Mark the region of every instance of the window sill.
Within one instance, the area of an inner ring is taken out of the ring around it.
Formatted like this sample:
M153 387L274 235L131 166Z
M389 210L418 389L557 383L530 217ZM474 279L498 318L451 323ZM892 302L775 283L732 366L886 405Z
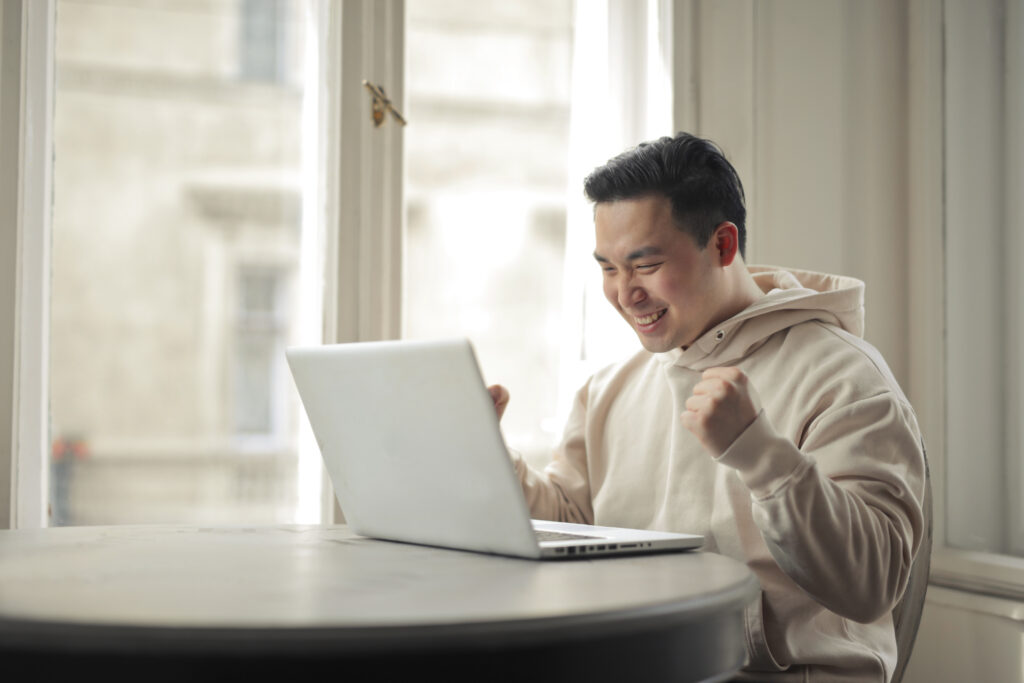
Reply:
M1024 601L979 594L962 589L957 589L936 585L930 585L926 598L928 604L1007 619L1015 622L1024 623Z
M1024 601L1024 558L948 548L934 550L932 558L931 584L953 590L960 593L970 593L972 602L975 598L988 597L1010 601ZM1024 605L1020 617L1024 620Z

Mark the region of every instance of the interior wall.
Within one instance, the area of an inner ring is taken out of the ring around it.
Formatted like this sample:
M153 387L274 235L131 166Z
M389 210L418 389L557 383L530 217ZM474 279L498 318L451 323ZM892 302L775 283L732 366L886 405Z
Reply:
M967 681L1014 683L1024 680L1024 643L1022 623L1024 605L1013 601L952 590L932 585L929 590L915 648L902 683L961 683Z
M711 138L721 145L742 177L748 197L748 261L846 274L866 281L866 338L882 352L919 414L934 469L942 469L945 444L942 261L943 196L942 191L942 5L931 0L676 0L674 20L675 128ZM1024 604L932 586L929 590L915 649L903 683L936 683L981 680L1024 683L1020 651L1024 629Z
M1013 208L1021 184L1012 180L1014 169L1007 151L1021 149L1014 135L1021 117L1010 114L1019 77L1020 52L1014 52L1022 21L1021 0L948 0L936 4L940 18L937 34L941 36L943 137L944 239L943 293L945 358L963 357L959 349L968 349L973 356L970 364L943 362L947 395L941 401L945 410L962 418L946 426L946 452L972 456L948 459L940 476L943 507L957 513L937 521L936 534L958 546L976 542L981 536L989 547L999 547L994 532L1019 515L1006 515L1005 503L1015 504L1020 495L1012 465L1003 470L1000 455L1016 451L1000 438L1001 421L988 422L993 406L1006 405L1013 416L1012 392L1004 397L1000 386L1012 375L1013 359L1003 358L1000 323L1003 317L997 278L1001 278L1002 258L1012 258L1015 237ZM1024 602L938 586L931 583L913 656L903 681L909 683L972 681L1024 682ZM932 564L933 580L950 581L950 564L942 558ZM1012 562L1005 562L1007 574L1014 571ZM978 244L997 245L995 249L977 248ZM911 120L919 127L920 116Z
M679 111L675 127L715 139L738 168L748 196L748 261L843 274L866 281L866 338L879 348L903 387L907 380L907 192L906 3L887 0L793 0L785 3L750 0L694 0L678 7L677 68L694 74L683 97L696 103Z

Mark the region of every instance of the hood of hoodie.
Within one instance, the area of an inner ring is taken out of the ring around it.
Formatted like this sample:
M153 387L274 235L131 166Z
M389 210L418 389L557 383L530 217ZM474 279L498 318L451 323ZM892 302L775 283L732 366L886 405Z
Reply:
M769 266L747 266L756 283L765 294L743 311L711 328L686 349L675 349L656 355L664 363L700 370L716 366L733 364L753 351L775 333L801 323L814 320L837 326L858 337L862 337L864 330L864 282L851 277Z

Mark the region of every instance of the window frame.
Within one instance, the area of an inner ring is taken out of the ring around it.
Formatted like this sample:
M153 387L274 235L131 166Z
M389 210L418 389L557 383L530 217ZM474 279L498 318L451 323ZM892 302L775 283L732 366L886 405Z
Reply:
M388 116L380 128L373 124L369 94L362 80L383 86L396 110L404 111L404 0L350 0L320 4L323 50L320 92L328 94L320 103L320 124L327 140L338 140L321 151L321 177L326 179L323 201L326 225L326 250L323 340L324 344L397 339L401 333L402 258L404 225L403 176L403 128ZM322 476L322 519L341 524L344 520L327 476Z
M362 80L383 86L396 110L403 111L404 83L404 0L353 0L321 5L326 51L321 92L327 93L321 104L321 123L326 126L326 139L340 142L326 146L322 177L326 178L327 266L324 343L332 343L396 339L400 336L401 320L403 207L403 128L388 116L381 127L375 127L371 115L371 98Z
M1 327L12 332L10 346L3 349L4 375L0 384L10 397L11 404L0 420L0 436L10 447L0 447L0 469L11 477L0 498L9 502L0 509L0 528L41 528L47 525L48 481L48 418L49 278L45 276L50 252L50 201L52 186L52 124L54 68L53 59L55 0L5 0L2 10L2 119L0 123L2 190L5 196L2 238L17 262L0 283L0 294L5 300Z
M950 256L960 252L968 241L971 245L994 244L995 235L975 235L959 240L951 232L965 214L973 215L968 203L985 202L1001 217L988 227L1010 237L1009 242L994 250L996 259L1005 251L1021 254L1024 249L1018 230L1005 225L1019 225L1024 216L1016 188L1021 180L1024 139L1019 119L1024 86L1006 96L1004 74L985 84L971 75L988 64L1006 64L999 56L974 49L956 49L960 41L970 41L970 27L964 27L961 12L971 13L971 17L1006 27L1005 44L1009 58L1019 65L1024 59L1019 43L1024 31L1024 4L1018 0L972 3L969 9L954 0L938 4L921 3L911 6L930 24L926 54L930 67L918 65L917 70L930 69L932 111L941 112L942 123L928 135L943 175L939 189L930 191L941 198L941 213L933 226L910 243L925 247L918 257L919 270L911 269L911 283L918 291L918 302L912 301L912 310L919 310L917 303L928 302L930 319L910 342L926 350L923 364L912 377L918 377L922 391L912 396L922 421L933 468L933 489L935 496L935 548L933 552L931 580L935 585L1024 601L1024 558L1005 554L958 549L947 544L950 486L964 486L951 478L949 458L972 456L950 451L950 445L967 440L968 426L991 406L987 401L977 400L951 408L953 381L970 365L969 358L954 355L948 344L950 331L964 322L956 310L964 310L963 294L950 286ZM954 107L972 92L969 107L973 116L1006 121L1002 130L981 132L1001 140L999 144L979 145L976 138L952 134L948 128L949 118L964 115ZM1012 439L1002 439L997 456L1014 465L1019 484L1021 451ZM992 341L997 345L1013 339L1021 324L1019 316L1002 331L984 330L985 334L1006 336ZM1014 502L1001 491L1003 524ZM943 283L942 299L924 292L936 282ZM929 173L921 162L930 154L918 148L918 172ZM1004 160L1001 149L1015 147L1017 152ZM982 167L964 171L964 159ZM986 182L993 176L1005 178L1003 184ZM1019 365L1010 369L1019 381L1021 372ZM942 350L935 349L935 339L943 339ZM936 253L935 243L943 243L943 253ZM929 368L941 376L927 378ZM1005 6L1008 16L998 16ZM937 212L932 201L932 221ZM942 75L936 84L935 70ZM1000 315L993 305L992 316ZM997 53L1001 47L989 45Z

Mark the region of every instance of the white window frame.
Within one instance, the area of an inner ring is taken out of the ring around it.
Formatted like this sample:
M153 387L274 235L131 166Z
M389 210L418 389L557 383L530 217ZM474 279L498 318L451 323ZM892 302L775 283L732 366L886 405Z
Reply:
M960 270L963 251L969 247L989 262L983 267L998 271L997 258L1024 259L1024 213L1019 189L1024 178L1024 85L995 77L990 81L976 77L978 73L1003 71L1000 47L986 39L984 26L1005 27L1005 62L1024 65L1024 2L1011 0L1003 17L997 0L967 3L949 0L931 13L940 14L941 63L946 64L939 101L948 121L959 124L956 132L943 129L944 199L945 250L941 265L931 264L928 270L942 276L916 282L923 289L941 281L948 285L939 309L945 313L941 327L958 347L966 341L979 351L977 358L955 353L953 348L942 350L941 362L930 365L943 368L942 393L923 402L944 427L943 458L932 458L936 507L932 582L944 586L1024 600L1024 558L986 552L962 550L946 545L949 496L977 493L996 487L995 493L1009 505L1019 505L1021 444L1019 431L986 436L972 433L972 425L984 425L994 403L980 398L1004 372L1008 385L1019 387L994 404L1008 416L1020 414L1023 373L1020 365L982 370L982 385L973 387L985 348L1008 344L1024 332L1020 312L1011 310L1002 332L998 324L1007 312L974 288L967 292L961 285L971 274ZM1005 478L989 472L987 478L964 482L964 467L953 477L948 458L972 458L992 454L1015 466ZM1024 286L1011 267L1010 290L1007 301L1020 301ZM1007 517L1019 517L1019 506L1011 516L1005 505L999 505L992 525L1013 524ZM971 136L960 134L967 120L974 121ZM1020 527L1003 530L1019 539ZM981 120L1000 122L993 126L976 124ZM1012 427L1015 420L996 420ZM933 233L925 241L938 242ZM924 241L912 239L912 244L925 245Z
M389 115L378 128L371 119L371 100L363 79L383 87L396 110L404 110L404 0L347 0L342 3L320 0L321 26L325 32L321 92L326 94L320 106L321 124L328 140L340 141L323 149L321 177L326 179L323 202L327 228L324 303L323 343L336 343L393 339L400 337L404 219L403 192L403 128ZM322 519L342 523L343 518L327 476L322 476Z
M326 207L329 224L337 227L328 230L328 283L325 302L325 343L396 339L400 334L401 321L403 206L402 190L403 128L388 115L383 125L376 128L371 117L371 100L362 80L383 86L395 109L403 111L404 0L348 0L325 5L328 54L322 91L329 93L323 105L328 140L340 140L340 144L328 146L325 159L327 183Z
M0 517L0 528L38 528L46 526L48 494L48 407L49 285L48 271L50 236L50 201L52 186L52 137L54 0L4 0L2 8L2 48L0 107L0 191L4 196L0 242L3 252L15 258L14 268L3 268L0 284L0 326L12 336L0 343L3 367L0 371L0 391L5 391L5 400L0 401L0 473Z

